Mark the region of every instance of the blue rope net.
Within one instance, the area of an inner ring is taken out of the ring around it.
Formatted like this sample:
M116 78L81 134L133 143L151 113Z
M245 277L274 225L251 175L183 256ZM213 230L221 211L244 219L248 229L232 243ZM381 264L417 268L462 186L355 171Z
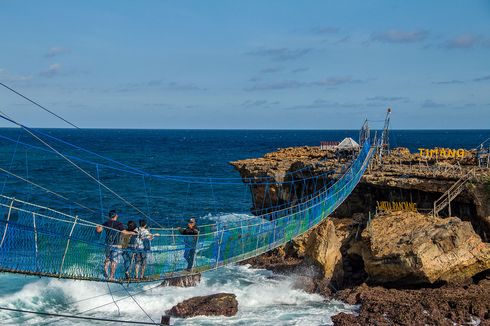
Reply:
M369 163L374 151L370 143L365 141L357 157L334 183L328 186L320 187L294 204L280 206L269 209L266 213L230 221L220 221L202 225L198 236L184 236L174 227L153 228L150 232L161 234L151 241L151 248L135 249L119 246L107 246L104 241L106 232L117 232L106 228L100 235L95 231L97 224L91 220L17 199L12 196L0 195L0 271L53 277L99 281L107 281L103 268L107 252L111 251L118 266L113 281L118 282L132 282L155 281L189 274L188 267L192 266L190 273L196 273L206 271L256 256L271 250L304 233L324 220L346 199L361 179ZM146 263L145 279L126 279L125 271L132 271L136 262L144 256ZM144 187L138 191L148 193L151 186L148 174L144 181ZM151 211L146 200L142 198L139 206ZM99 165L97 172L98 177L106 168ZM215 202L215 187L210 201ZM106 200L104 207L111 207L111 203ZM111 177L110 173L105 175L107 182ZM141 173L134 176L141 179ZM185 196L186 187L181 191ZM201 184L199 178L195 184Z

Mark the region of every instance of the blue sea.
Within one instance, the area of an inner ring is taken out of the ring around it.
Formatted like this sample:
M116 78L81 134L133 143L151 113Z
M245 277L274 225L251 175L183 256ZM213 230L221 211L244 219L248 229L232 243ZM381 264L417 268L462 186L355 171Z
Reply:
M158 130L42 129L33 131L42 141L19 129L0 129L0 167L16 175L0 174L0 186L3 194L54 208L95 221L101 221L109 209L118 209L123 222L135 218L140 210L152 217L152 223L162 225L180 225L184 219L194 215L201 221L219 218L236 218L248 214L251 203L249 189L241 183L240 176L228 162L260 156L280 148L295 146L317 146L322 141L339 141L346 137L358 138L358 131L350 130ZM158 321L166 309L183 300L192 296L223 292L235 293L239 302L239 314L233 318L198 317L187 320L174 320L175 325L213 325L217 324L240 325L329 325L331 316L341 311L356 312L356 307L333 301L294 288L294 276L276 275L268 271L253 269L248 266L230 266L220 270L205 273L201 284L194 288L151 288L155 285L135 286L130 288L131 292L148 290L135 297L153 319ZM91 316L150 321L147 317L119 286L88 282L37 278L3 274L0 278L0 306L56 313L76 314L106 304L85 314ZM390 134L391 147L402 146L414 151L422 147L475 148L490 137L490 130L392 130ZM29 324L82 325L90 323L82 321L0 312L1 325ZM67 198L62 200L38 187L45 187ZM108 187L104 189L84 173L88 173ZM109 288L118 302L117 306L112 303ZM18 177L29 179L33 184L22 182ZM63 154L65 158L53 152L53 149Z

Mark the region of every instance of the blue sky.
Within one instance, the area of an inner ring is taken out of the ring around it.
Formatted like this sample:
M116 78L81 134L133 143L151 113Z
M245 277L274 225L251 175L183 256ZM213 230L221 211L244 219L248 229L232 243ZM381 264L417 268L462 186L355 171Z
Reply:
M87 128L210 128L357 129L365 118L371 119L378 128L388 106L393 107L393 127L399 129L490 128L490 1L141 1L0 1L0 81L26 94L74 123ZM0 88L0 109L22 123L38 127L64 127L63 123L5 90Z

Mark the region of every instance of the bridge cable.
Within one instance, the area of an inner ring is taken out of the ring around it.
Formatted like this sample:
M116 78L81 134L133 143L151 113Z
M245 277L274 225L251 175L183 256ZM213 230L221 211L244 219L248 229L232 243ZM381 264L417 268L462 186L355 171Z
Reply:
M158 325L157 324L144 309L131 294L127 288L122 284L121 285L127 293L136 304L143 312L153 323L154 325Z
M90 211L90 212L94 213L96 212L92 209L84 205L70 199L45 187L40 185L20 176L0 167L0 172L2 172L19 179L29 184L39 188L47 192L56 196L57 197L80 206L80 207Z
M4 87L14 93L30 102L35 105L54 116L60 119L66 123L77 129L81 129L78 126L74 124L57 114L43 106L37 102L31 99L17 91L8 86L1 82L0 81L0 85Z
M96 317L82 316L63 314L35 311L29 310L19 309L4 307L0 307L0 310L2 310L27 314L33 314L51 317L58 317L72 319L76 319L96 321L114 322L126 324L147 325L155 325L155 323L139 321L123 320L119 319L103 318Z
M12 156L9 167L9 170L12 170L15 156L17 152L17 150L22 133L20 132L18 136L18 138L15 144L14 150ZM4 180L1 192L2 196L3 195L8 178L8 175Z
M8 117L0 110L0 117L22 128L28 132L32 136L63 158L83 173L91 179L97 183L128 205L147 218L159 226L163 228L163 226L131 203L126 199L107 186L82 168L63 154L57 150L35 134L29 127L24 126Z
M119 306L115 300L111 290L110 287L109 283L107 282L106 282L108 289L114 304L116 307L118 311L118 315L120 316L121 315Z
M131 296L127 296L123 297L110 302L105 303L95 307L87 309L76 314L77 315L83 314L106 306L114 304L115 302L119 302L127 299ZM158 287L161 287L161 283L159 283L147 289L144 289L133 294L133 296L135 296L152 290ZM58 320L47 322L40 325L39 326L51 325L53 322L57 322L60 321L59 318ZM153 323L145 322L144 323L144 324L149 325L154 325ZM112 293L114 293L122 291L123 290L117 290ZM60 316L58 317L62 317L64 316ZM55 317L57 316L52 316Z

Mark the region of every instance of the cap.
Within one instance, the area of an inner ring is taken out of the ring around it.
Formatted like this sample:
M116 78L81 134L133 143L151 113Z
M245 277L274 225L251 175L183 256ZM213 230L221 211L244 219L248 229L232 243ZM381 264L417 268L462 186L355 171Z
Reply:
M195 219L194 218L190 218L189 221L189 223L195 223Z

